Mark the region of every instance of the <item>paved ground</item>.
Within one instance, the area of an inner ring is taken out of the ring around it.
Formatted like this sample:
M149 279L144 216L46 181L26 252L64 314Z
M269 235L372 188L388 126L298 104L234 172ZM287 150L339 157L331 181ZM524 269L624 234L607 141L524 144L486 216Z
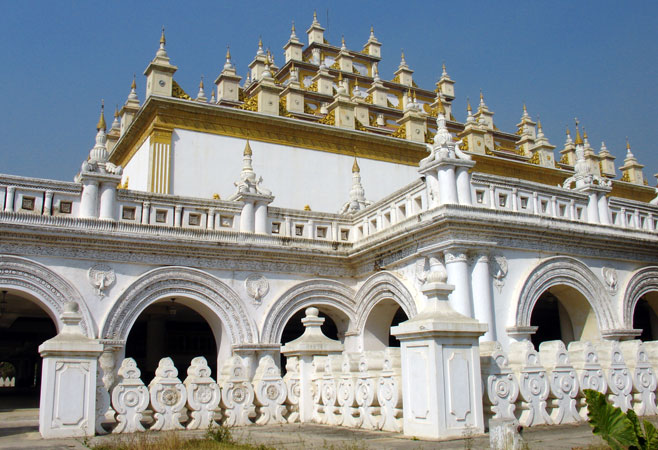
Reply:
M255 426L233 429L233 436L243 442L268 445L283 449L313 449L330 448L335 450L388 449L429 449L433 448L458 449L480 449L489 447L488 435L441 442L418 440L387 432L375 432L317 425L290 424L290 425ZM45 448L52 449L88 449L82 439L41 439L38 430L38 409L21 409L10 411L0 411L0 449L11 449ZM523 431L523 436L530 449L561 449L586 448L601 443L592 434L588 424L571 426L537 427ZM91 445L107 440L117 439L117 436L100 436L90 440L87 444ZM191 437L202 435L204 432L182 432Z

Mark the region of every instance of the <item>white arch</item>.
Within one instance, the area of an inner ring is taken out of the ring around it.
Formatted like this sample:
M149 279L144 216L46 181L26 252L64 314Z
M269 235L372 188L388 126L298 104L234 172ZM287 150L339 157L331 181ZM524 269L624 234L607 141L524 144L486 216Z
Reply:
M633 315L637 303L642 296L653 291L658 291L658 267L654 266L650 266L638 270L633 274L627 283L622 306L622 317L625 328L632 329Z
M417 307L412 295L406 287L392 272L382 271L370 276L361 287L357 293L356 298L357 312L355 330L359 333L363 333L368 318L373 308L381 301L385 299L392 299L401 307L409 319L413 318L417 313Z
M342 283L327 279L313 279L299 283L294 286L279 297L269 310L263 321L262 342L276 344L280 343L283 331L289 319L298 311L309 306L327 306L343 313L349 321L348 332L352 329L356 315L354 297L354 291Z
M530 322L533 309L540 296L553 286L566 285L576 290L586 298L596 316L599 329L602 336L613 334L617 327L615 317L609 296L601 282L585 264L575 258L560 256L549 258L541 262L534 268L526 279L520 294L516 307L511 309L513 326L509 327L507 331L524 330L530 329Z
M72 301L78 304L82 319L80 325L85 335L91 338L96 338L96 327L89 310L82 296L73 285L45 266L34 261L21 257L6 255L0 255L0 288L14 289L28 295L36 300L45 310L55 324L58 332L62 325L59 315L63 312L65 304Z
M200 270L177 266L172 266L155 269L146 273L128 287L111 308L106 317L101 336L106 339L125 341L134 323L146 307L158 300L168 297L185 297L198 301L201 305L197 312L203 313L208 311L220 320L232 345L257 342L257 330L241 299L231 288L215 277ZM193 304L186 304L193 307Z

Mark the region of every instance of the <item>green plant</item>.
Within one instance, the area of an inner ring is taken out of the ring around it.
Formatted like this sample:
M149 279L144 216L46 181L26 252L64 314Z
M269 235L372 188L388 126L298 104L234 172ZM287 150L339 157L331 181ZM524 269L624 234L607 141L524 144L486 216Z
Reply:
M224 425L214 426L211 424L208 428L206 435L207 438L213 441L220 443L232 444L234 441L231 431L230 427Z
M588 407L588 416L589 422L593 429L593 433L605 440L612 449L619 450L626 448L633 450L658 449L658 432L652 424L644 419L642 425L632 408L625 413L619 408L612 406L607 402L604 394L594 390L584 389L586 402Z

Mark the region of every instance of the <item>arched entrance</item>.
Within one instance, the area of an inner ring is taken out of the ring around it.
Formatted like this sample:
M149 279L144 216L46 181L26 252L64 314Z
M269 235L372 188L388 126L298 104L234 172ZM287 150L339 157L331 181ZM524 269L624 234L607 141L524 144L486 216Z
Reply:
M36 299L19 291L3 288L0 292L0 377L13 380L13 386L6 386L0 387L0 409L35 408L39 405L42 360L38 350L39 345L58 334L55 323Z
M537 328L535 333L530 337L536 349L543 342L551 340L562 340L567 346L571 341L586 340L596 340L601 338L596 316L586 297L573 287L562 285L552 287L540 295L532 311L530 325Z
M409 318L400 305L392 299L384 299L377 303L370 312L363 331L363 340L364 350L368 351L373 350L382 350L388 347L400 347L399 341L390 332L391 327L395 326Z
M633 320L632 325L633 329L638 329L643 330L638 338L643 341L647 341L658 340L658 291L653 291L645 294L637 301L633 315Z
M205 357L212 371L212 376L217 377L218 353L217 349L221 342L221 336L215 337L212 329L204 317L191 307L186 305L191 300L172 297L171 299L162 299L151 304L140 314L131 329L126 342L125 356L135 359L142 373L142 380L148 384L153 377L161 358L170 356L182 377L193 358L199 356Z

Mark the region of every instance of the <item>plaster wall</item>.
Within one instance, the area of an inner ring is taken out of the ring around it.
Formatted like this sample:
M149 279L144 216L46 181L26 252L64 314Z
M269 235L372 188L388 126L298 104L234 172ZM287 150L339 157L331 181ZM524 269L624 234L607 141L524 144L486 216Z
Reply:
M349 156L255 141L249 141L253 152L253 167L257 175L263 178L263 186L271 190L275 198L272 206L301 209L307 204L315 211L336 212L348 201L352 180L353 157ZM175 195L210 198L217 193L224 199L235 193L234 182L239 178L246 140L175 129L172 138L171 193ZM418 178L417 167L364 159L358 159L367 200L375 201L408 184ZM132 186L132 175L130 189L138 189Z
M124 168L121 182L125 183L126 179L129 179L128 188L132 190L148 191L149 164L150 146L150 138L147 138L142 144L135 154Z

